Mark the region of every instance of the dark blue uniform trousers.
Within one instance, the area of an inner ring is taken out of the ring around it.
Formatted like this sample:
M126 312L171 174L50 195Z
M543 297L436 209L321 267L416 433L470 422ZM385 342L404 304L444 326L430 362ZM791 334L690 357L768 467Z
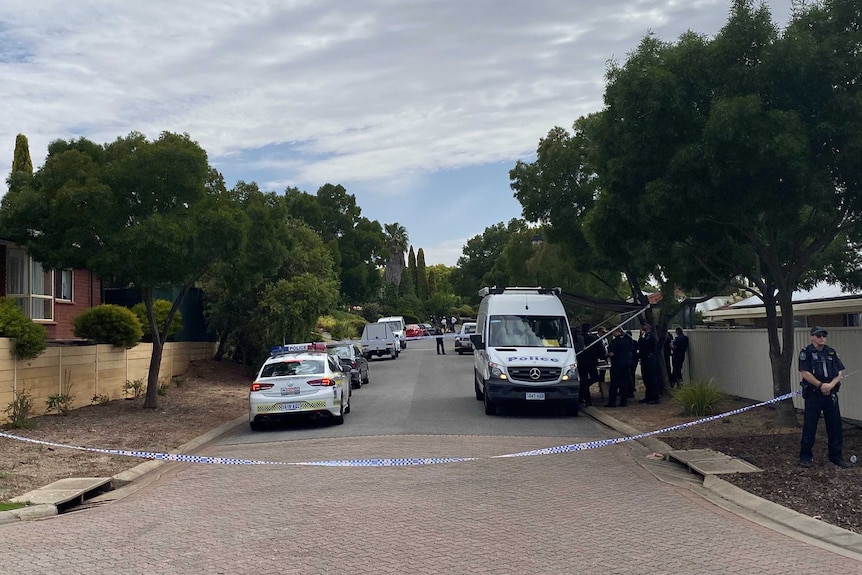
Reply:
M815 394L805 400L804 418L800 452L800 461L811 461L813 456L812 450L821 412L823 413L827 433L828 455L830 461L837 462L842 461L843 439L842 424L837 394L823 395L818 389Z

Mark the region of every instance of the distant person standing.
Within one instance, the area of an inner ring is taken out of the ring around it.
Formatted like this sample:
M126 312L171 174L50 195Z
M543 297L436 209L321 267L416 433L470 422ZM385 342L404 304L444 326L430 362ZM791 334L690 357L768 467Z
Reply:
M454 332L456 331L455 327L457 322L457 318L454 316L453 315L450 319L451 332L455 333Z
M844 469L853 465L843 459L843 431L838 399L838 392L845 367L834 349L826 345L827 330L815 325L810 331L810 344L799 354L798 367L802 378L803 396L805 403L799 465L806 468L811 467L813 456L812 451L821 411L826 425L828 457L832 463Z
M672 343L672 370L670 378L671 387L683 384L683 376L682 369L689 343L689 339L683 332L682 327L677 327L675 331L676 335Z
M445 331L445 317L444 320L435 330L436 340L436 348L437 354L445 354L444 339L443 335Z

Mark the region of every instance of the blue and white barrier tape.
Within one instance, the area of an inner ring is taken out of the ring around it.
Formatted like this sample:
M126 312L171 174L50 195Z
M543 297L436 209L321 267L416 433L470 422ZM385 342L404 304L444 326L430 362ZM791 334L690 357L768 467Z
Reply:
M482 458L474 457L418 458L388 458L295 462L285 462L188 455L182 454L94 448L69 445L33 439L0 432L1 437L52 447L70 449L82 451L155 460L205 464L236 465L320 466L333 467L395 467L442 464L477 460ZM766 401L697 420L631 436L572 444L495 456L490 459L521 457L562 453L588 450L639 439L691 427L741 413L756 408L779 402L800 394L801 389Z

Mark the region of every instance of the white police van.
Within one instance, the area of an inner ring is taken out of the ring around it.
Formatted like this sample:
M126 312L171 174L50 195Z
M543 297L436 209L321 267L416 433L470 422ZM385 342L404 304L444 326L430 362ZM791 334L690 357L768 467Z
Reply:
M478 291L483 298L479 308L476 333L470 336L474 346L474 382L476 399L484 401L485 414L495 415L499 404L510 402L552 402L561 404L569 415L577 415L579 407L579 382L574 344L564 307L559 297L560 288L523 287L487 288Z

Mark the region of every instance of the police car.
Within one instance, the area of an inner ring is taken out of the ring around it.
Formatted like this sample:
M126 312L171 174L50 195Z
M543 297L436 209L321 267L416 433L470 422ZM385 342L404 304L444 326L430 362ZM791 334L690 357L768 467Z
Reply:
M252 430L261 430L269 423L274 423L299 416L326 417L336 424L342 424L346 413L350 411L350 387L349 374L344 372L338 357L328 354L325 343L303 343L275 347L271 349L270 356L264 363L251 386L249 394L249 422Z

